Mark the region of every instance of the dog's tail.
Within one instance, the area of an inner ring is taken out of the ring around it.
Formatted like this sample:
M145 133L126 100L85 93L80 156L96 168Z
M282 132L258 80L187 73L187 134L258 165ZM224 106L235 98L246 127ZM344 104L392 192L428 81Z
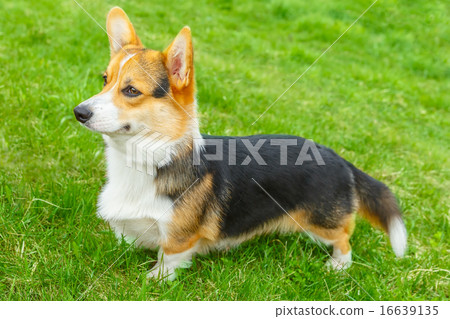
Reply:
M394 196L386 185L368 175L349 163L355 178L355 185L358 202L357 212L368 220L374 226L380 227L389 235L392 248L397 257L401 257L405 254L407 246L407 234L400 209Z

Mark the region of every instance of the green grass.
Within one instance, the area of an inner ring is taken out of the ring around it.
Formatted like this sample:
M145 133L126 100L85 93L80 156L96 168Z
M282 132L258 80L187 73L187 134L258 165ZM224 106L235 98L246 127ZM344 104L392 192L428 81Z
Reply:
M109 53L107 35L72 1L1 1L0 47L0 300L75 300L94 283L82 299L101 300L370 300L364 289L376 300L449 300L449 211L450 71L449 56L450 48L449 7L441 0L381 0L357 23L254 126L250 124L371 4L372 0L268 1L79 1L103 27L107 11L114 5L121 5L131 18L143 42L150 48L162 50L185 24L193 30L196 59L196 74L202 132L211 134L244 135L260 133L285 133L303 136L330 147L360 168L389 185L400 201L409 235L409 252L404 259L396 259L384 234L359 218L352 241L355 264L347 271L361 286L346 275L324 271L326 256L319 246L303 235L273 235L257 238L233 250L195 257L192 268L180 270L177 281L159 284L144 277L156 258L155 252L130 248L109 270L104 272L127 248L126 244L118 244L108 226L95 215L96 197L104 181L105 167L102 138L84 129L75 121L72 110L78 103L98 92L102 85L101 75L108 62Z

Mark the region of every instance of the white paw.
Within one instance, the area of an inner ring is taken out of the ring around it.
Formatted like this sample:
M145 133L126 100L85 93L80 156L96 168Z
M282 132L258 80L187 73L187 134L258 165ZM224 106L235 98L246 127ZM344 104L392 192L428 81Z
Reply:
M339 270L344 270L350 267L352 263L352 261L347 261L337 260L335 257L331 258L326 262L326 267L330 269Z
M163 280L163 281L167 280L172 281L176 279L176 276L175 269L169 268L162 266L158 263L147 273L147 278L150 279Z
M352 254L350 250L347 254L342 254L339 249L335 249L333 253L333 256L327 261L326 266L329 268L336 270L344 270L350 267L352 263Z
M192 261L185 261L181 262L178 266L178 268L188 269L189 268L192 266Z

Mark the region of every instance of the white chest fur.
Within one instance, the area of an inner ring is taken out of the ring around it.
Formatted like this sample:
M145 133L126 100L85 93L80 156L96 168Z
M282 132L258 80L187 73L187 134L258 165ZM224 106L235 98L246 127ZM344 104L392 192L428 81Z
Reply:
M164 234L164 226L170 221L173 211L173 202L168 196L162 196L157 194L153 176L148 174L144 171L139 171L134 167L128 167L126 161L126 156L122 151L109 146L106 150L107 166L107 174L108 180L99 197L98 204L98 215L110 223L118 235L122 234L131 239L135 239L144 234L141 239L151 236L147 240L152 241L154 236L160 236ZM143 241L141 244L145 246L155 246L153 245L147 245Z

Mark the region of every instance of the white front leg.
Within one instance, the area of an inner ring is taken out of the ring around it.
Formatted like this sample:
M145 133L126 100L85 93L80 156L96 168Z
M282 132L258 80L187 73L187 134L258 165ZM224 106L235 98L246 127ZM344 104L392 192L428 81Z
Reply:
M157 248L160 238L160 234L158 226L155 220L150 218L144 218L140 219L131 219L125 220L109 221L110 226L114 231L120 243L123 238L128 244L133 244L133 242L136 247L140 247L149 249L153 249Z
M176 277L175 269L180 268L189 268L192 264L191 260L197 249L197 245L194 245L194 247L180 253L172 254L164 254L161 248L158 253L158 260L154 267L151 269L147 275L147 278L153 278L173 281Z

